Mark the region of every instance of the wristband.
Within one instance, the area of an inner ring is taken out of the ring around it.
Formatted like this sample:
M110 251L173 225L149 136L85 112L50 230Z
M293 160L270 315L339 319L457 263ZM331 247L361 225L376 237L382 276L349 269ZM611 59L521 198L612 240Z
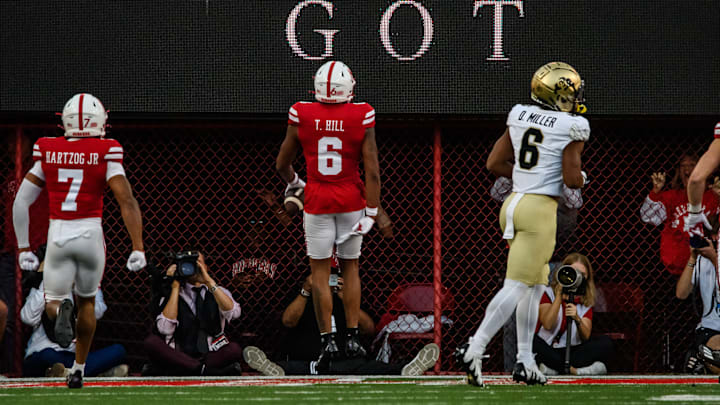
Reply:
M692 214L698 214L702 212L702 204L692 204L688 203L688 212Z
M365 212L366 216L369 216L374 217L378 215L378 209L377 207L371 208L373 207L366 207Z
M209 292L212 293L213 293L218 289L218 285L217 284L213 285L213 286L209 288Z
M299 181L299 177L297 173L295 171L293 179L287 184L291 186L297 185Z
M305 290L303 289L305 288L301 288L300 293L300 295L307 298L311 296L311 293Z

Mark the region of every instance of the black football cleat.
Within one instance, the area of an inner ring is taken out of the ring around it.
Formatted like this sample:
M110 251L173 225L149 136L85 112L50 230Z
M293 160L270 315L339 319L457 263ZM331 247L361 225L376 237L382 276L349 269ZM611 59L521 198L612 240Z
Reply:
M80 370L76 370L75 372L68 375L67 378L67 384L68 388L72 389L81 388L83 387L83 378L82 373Z
M68 348L75 337L72 325L73 315L73 310L74 306L72 301L69 299L64 299L60 304L58 313L55 320L54 331L56 342L63 348Z
M489 355L482 355L474 356L468 361L465 360L465 355L469 347L469 343L466 343L457 348L454 354L456 363L459 364L467 376L467 383L474 386L483 387L484 383L482 377L482 363L483 359L487 359Z
M366 351L361 344L357 336L349 334L346 339L345 350L345 354L346 358L350 359L355 358L364 358L368 355Z
M338 360L342 358L342 354L335 340L335 334L333 333L321 337L323 344L320 355L318 359L316 369L319 374L326 374L330 368L330 362L334 360Z
M517 362L513 371L512 375L514 382L523 382L528 385L533 385L538 384L543 385L547 383L547 378L538 368L535 364L531 366L526 366L521 362Z

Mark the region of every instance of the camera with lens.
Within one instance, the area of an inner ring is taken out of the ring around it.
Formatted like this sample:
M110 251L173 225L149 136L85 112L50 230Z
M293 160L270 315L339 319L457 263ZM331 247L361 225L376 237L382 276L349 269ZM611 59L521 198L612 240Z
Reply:
M556 280L562 287L562 292L566 294L570 294L578 296L583 296L586 292L587 284L587 280L580 271L569 265L564 265L556 270L555 275Z
M173 257L176 265L175 278L181 280L183 280L194 275L199 272L199 268L197 264L197 261L199 257L199 252L195 251L182 251L180 252L174 253Z

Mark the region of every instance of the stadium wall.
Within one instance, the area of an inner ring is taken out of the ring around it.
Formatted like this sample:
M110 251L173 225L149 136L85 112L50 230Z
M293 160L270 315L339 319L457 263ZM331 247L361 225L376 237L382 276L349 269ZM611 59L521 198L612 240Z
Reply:
M205 253L211 270L220 284L229 288L242 307L244 316L230 328L230 337L243 345L256 344L275 356L284 333L279 317L309 269L304 249L301 219L297 217L286 227L261 196L267 190L279 201L284 186L274 170L274 159L284 134L284 121L142 120L114 119L111 136L124 144L126 170L143 212L147 256L164 269L170 262L164 253L184 248L198 248ZM363 307L376 321L386 312L388 297L397 287L407 283L434 283L436 292L446 288L455 301L437 309L454 322L441 328L442 360L436 371L457 371L450 353L477 328L487 303L502 282L507 251L498 226L499 203L489 197L494 178L485 168L485 158L505 126L502 117L440 117L436 119L379 118L377 129L383 184L382 203L395 225L395 239L382 239L376 231L365 240L362 259ZM640 222L639 209L651 186L650 174L655 171L672 172L682 152L701 152L710 142L715 121L707 117L668 116L590 117L593 133L582 158L591 181L583 195L584 203L578 214L577 229L556 251L555 260L574 250L587 254L592 260L599 286L624 285L629 292L619 298L621 309L596 316L596 332L615 332L618 354L611 362L610 371L660 372L680 365L699 315L691 303L674 299L674 280L659 263L659 229ZM123 268L131 246L112 195L107 195L104 221L108 260L102 286L109 307L96 332L95 345L125 344L133 370L139 370L144 358L142 341L152 328L149 302L151 295L148 271L131 273ZM7 147L1 150L0 170L8 176L23 176L10 150L16 137L57 136L52 119L44 116L4 120L0 130ZM421 344L413 339L395 341L393 360L403 361ZM503 371L501 338L493 340L488 371ZM29 331L23 327L23 339L16 341L19 355ZM294 166L303 175L302 156ZM2 228L13 226L4 215Z

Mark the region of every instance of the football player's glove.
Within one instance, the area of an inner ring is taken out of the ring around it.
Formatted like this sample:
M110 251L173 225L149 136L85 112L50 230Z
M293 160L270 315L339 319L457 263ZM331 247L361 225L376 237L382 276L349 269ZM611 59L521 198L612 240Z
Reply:
M685 233L697 234L703 236L704 234L700 226L701 225L707 229L711 231L712 227L703 211L696 213L689 213L684 219L684 225L683 229Z
M316 73L314 78L315 98L319 101L325 103L340 103L349 102L354 96L354 87L356 82L348 66L339 61L328 61L319 68Z
M378 208L374 208L366 207L365 211L365 215L353 226L351 232L348 233L337 238L335 242L336 244L340 244L344 242L353 236L359 236L367 234L371 230L373 225L375 221L374 217L376 217L378 213Z
M288 195L290 190L292 189L301 188L305 189L304 188L306 184L302 179L301 180L296 172L293 179L293 180L288 183L285 189L285 191L284 195L286 196Z
M39 266L39 260L37 256L33 252L29 251L24 251L19 253L19 257L18 259L20 268L25 271L36 271Z
M585 112L587 109L583 103L584 102L583 93L584 83L577 71L569 64L562 62L550 62L537 70L533 76L531 83L531 99L537 103L549 109L566 112L581 113Z
M287 186L286 186L283 203L285 210L289 215L293 215L304 209L304 192L305 182L299 178L296 172L293 179Z
M66 103L62 113L62 122L66 137L87 137L104 136L106 127L107 113L99 99L87 93L81 93L75 95Z
M145 255L143 251L133 250L130 255L127 264L127 269L131 271L138 271L145 267L147 263L146 260Z

